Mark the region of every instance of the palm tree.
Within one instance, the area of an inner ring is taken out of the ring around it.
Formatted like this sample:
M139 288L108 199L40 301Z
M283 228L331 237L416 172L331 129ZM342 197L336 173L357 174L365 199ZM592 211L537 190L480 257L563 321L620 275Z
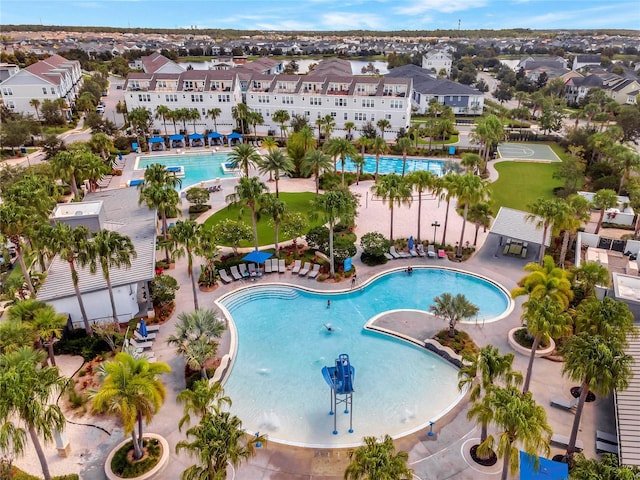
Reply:
M117 113L122 115L123 117L123 123L127 125L127 116L128 112L127 107L125 102L121 100L116 105L116 111ZM174 125L175 127L175 122Z
M199 424L187 430L186 435L191 441L185 440L178 442L176 446L176 454L183 450L187 452L190 457L195 457L198 463L188 467L181 475L181 480L219 480L227 478L227 465L230 464L236 468L244 461L255 455L255 448L258 443L266 444L266 437L249 435L244 431L241 420L228 412L222 412L208 413L203 416Z
M341 162L342 180L342 185L344 188L344 177L346 158L349 157L353 158L357 153L356 147L348 140L343 138L334 138L327 141L325 145L325 151L334 158L340 158Z
M488 402L491 406L493 411L493 417L491 421L499 431L496 453L499 457L503 457L502 480L507 480L509 473L514 474L518 471L519 462L518 443L522 444L522 450L531 455L537 455L542 450L547 457L550 451L548 442L552 431L547 422L545 410L542 406L537 405L530 392L523 394L514 387L510 386L505 388L497 387L490 389ZM496 444L496 440L493 435L489 435L485 441L481 443L478 449L479 454L490 452Z
M274 137L272 136L267 136L262 142L262 147L264 148L269 152L271 152L278 149L278 144Z
M403 178L405 176L407 156L408 151L412 148L412 140L408 137L403 137L398 140L396 144L397 148L401 150L402 154L403 161L402 174Z
M178 220L175 225L169 228L169 233L171 240L174 245L173 257L176 258L186 255L187 261L187 271L188 275L191 280L194 305L194 309L198 310L198 303L196 283L196 278L193 272L193 254L197 246L199 240L201 229L201 225L192 220Z
M244 171L245 177L249 177L249 167L256 167L261 161L261 157L254 147L246 143L242 143L234 147L228 156L229 163L231 164L232 168L242 168Z
M2 426L0 438L0 452L16 455L24 455L27 433L34 446L45 480L52 480L44 451L40 441L42 437L47 444L53 440L54 432L63 430L66 422L60 407L55 403L51 403L51 399L65 387L66 379L60 376L57 367L39 367L44 357L44 353L25 348L9 353L0 354L0 389L3 393L0 397L0 422Z
M257 139L257 125L263 125L264 123L264 119L261 113L259 112L254 111L250 111L247 119L248 123L252 125L253 126L254 134L254 138Z
M450 173L442 177L437 177L434 187L434 192L440 200L446 200L445 221L444 221L441 245L446 245L446 236L448 224L449 210L451 200L455 195L456 184L460 176L456 174Z
M280 150L275 150L270 152L261 159L259 163L259 172L262 174L268 173L274 177L275 181L276 197L279 197L279 188L278 188L280 176L280 172L284 172L285 174L289 174L293 172L295 168L293 161Z
M455 338L455 327L458 322L473 317L479 312L479 308L468 300L463 294L457 294L454 296L450 293L444 293L434 298L434 304L430 305L429 311L447 321L449 325L449 338Z
M273 121L279 124L281 133L281 138L285 138L286 130L286 123L290 121L290 113L286 110L281 109L274 111L272 117Z
M235 187L235 193L229 194L224 200L229 203L241 202L250 209L254 241L254 248L258 250L258 243L257 220L256 215L262 195L268 192L268 187L257 177L249 177L245 176L240 178L239 182Z
M245 125L249 111L249 109L247 105L243 103L239 103L232 108L232 116L237 122L242 134L246 132Z
M540 342L552 338L557 338L561 336L570 334L572 330L571 325L571 318L569 314L565 312L564 306L555 299L549 296L542 297L533 297L523 304L524 310L522 315L522 319L526 324L527 331L534 337L532 345L523 389L523 393L526 393L529 389L532 373L533 365Z
M611 278L611 274L608 269L608 268L597 262L582 262L580 266L574 270L575 280L582 285L584 299L595 295L595 287L598 285L605 287L609 286Z
M127 113L127 121L131 124L137 137L140 132L143 136L144 143L146 143L146 138L151 123L152 117L152 113L144 107L140 107L133 109Z
M315 148L316 144L313 131L309 126L306 125L300 129L297 133L297 137L302 145L304 155L306 155L310 150Z
M140 459L143 454L143 420L149 423L162 405L166 396L166 389L159 377L163 374L172 372L170 366L163 362L149 363L147 358L135 358L127 353L120 352L116 354L115 359L104 364L105 377L98 391L92 395L94 411L100 413L106 412L118 415L122 422L125 435L131 434L134 450L134 459ZM139 426L136 433L136 422Z
M77 186L77 180L76 175L81 167L80 158L67 150L59 152L49 160L53 173L58 178L68 183L74 196L74 199L79 200L79 194Z
M177 396L177 402L183 404L183 416L178 425L180 432L183 425L191 423L191 415L195 414L201 419L208 414L216 414L220 412L223 406L231 406L231 400L228 396L224 396L222 385L218 382L209 382L208 379L201 379L196 381L191 389L182 390Z
M352 131L356 128L356 124L354 122L350 121L345 121L343 127L347 132L347 139L351 141L352 139Z
M109 158L108 152L114 147L113 141L107 134L100 132L92 134L91 138L89 141L89 145L91 149L94 153L99 153L103 161L107 161Z
M324 171L330 170L332 164L331 162L331 158L320 150L313 149L306 154L302 161L302 170L305 175L313 174L315 177L316 197L318 197L319 191L319 176Z
M593 204L597 206L600 210L600 214L597 226L594 233L597 234L601 228L605 212L607 209L615 207L618 203L618 199L617 194L614 190L608 189L601 189L596 192L593 198Z
M168 118L168 115L171 110L165 105L158 105L155 110L155 119L162 119L164 130L165 136L168 136L166 123Z
M590 202L585 198L579 195L575 194L569 196L566 200L566 208L561 208L555 222L554 226L559 230L564 231L559 263L564 268L566 256L571 239L574 237L577 231L590 217Z
M542 228L542 236L539 261L541 264L545 256L545 250L547 239L549 229L556 219L562 216L566 204L560 199L549 199L539 198L534 203L529 205L528 208L532 213L526 216L526 221L535 223L536 229Z
M637 171L640 166L640 156L625 146L617 144L617 155L615 155L615 163L622 172L619 186L617 194L620 194L626 182L630 178L632 171Z
M479 202L471 205L468 214L468 219L475 224L475 231L473 245L477 246L478 235L480 227L484 227L484 232L490 226L492 215L492 208L489 202Z
M315 122L315 124L318 128L318 146L320 146L321 142L321 135L323 122L323 118L317 118Z
M39 108L41 104L40 100L35 98L34 98L29 101L29 105L33 107L35 107L34 108L36 112L36 117L38 121L40 121Z
M388 152L388 146L386 142L380 137L375 137L372 141L370 145L369 145L371 153L375 154L376 163L375 176L374 180L376 181L378 180L379 162L380 156Z
M416 190L418 194L418 212L417 235L417 241L421 242L421 217L423 193L433 190L437 177L429 171L425 170L417 170L407 175L407 180L410 186Z
M484 167L482 171L486 171L489 156L492 146L504 139L504 127L502 121L496 116L492 114L478 120L474 129L471 133L471 139L476 142L480 143Z
M383 118L377 121L376 125L380 130L381 134L381 138L384 139L384 136L385 130L391 127L391 124L387 119Z
M634 324L634 316L629 309L628 305L622 301L617 301L611 297L604 297L601 301L593 296L586 298L580 303L575 311L575 333L579 333L586 332L592 335L599 335L609 339L616 338L621 342L625 342L628 337L633 337L637 333Z
M48 246L52 251L57 252L61 259L67 262L69 267L76 296L83 319L86 331L88 335L92 336L93 332L89 323L82 296L79 287L79 279L76 264L85 267L90 261L92 253L92 248L88 239L89 231L87 227L82 225L73 228L67 224L59 222L50 228L46 237Z
M563 375L567 375L569 379L581 382L580 393L566 455L570 456L576 451L575 446L584 404L589 390L605 398L609 396L612 390L625 390L632 375L631 365L633 361L633 357L625 352L626 340L622 343L617 336L610 338L592 334L585 331L571 337L566 341L563 351L564 360Z
M29 209L10 201L0 205L0 234L5 238L12 242L15 247L16 257L21 269L22 275L32 297L35 297L36 293L31 277L24 258L25 238L28 238L35 219L33 212Z
M330 276L332 279L335 275L334 246L334 228L340 221L347 223L354 218L357 213L358 202L356 197L346 189L330 190L321 197L316 197L314 201L315 210L312 217L321 216L323 222L329 223L329 243L330 265Z
M556 266L551 256L545 256L541 265L536 262L531 262L524 266L524 270L529 273L518 282L518 286L511 293L512 299L522 295L528 295L529 299L534 298L540 299L547 296L558 302L562 307L563 311L567 309L571 300L573 299L573 293L569 279L568 272Z
M201 115L199 110L195 108L188 109L188 113L187 118L193 122L193 128L194 134L197 133L196 126L196 121L200 119Z
M394 206L402 207L403 205L410 206L412 201L412 190L410 184L402 177L394 173L392 173L382 177L372 185L371 190L374 195L382 199L383 204L388 202L390 213L390 240L392 243L394 239L393 234Z
M279 235L279 225L286 217L288 213L287 204L272 194L265 194L262 199L261 203L260 212L270 217L274 226L274 237L275 239L274 244L276 256L279 256L279 247L278 243Z
M52 307L48 305L37 311L36 315L32 323L33 328L37 335L41 340L43 345L47 348L48 357L51 365L56 367L55 357L53 347L55 340L62 338L62 334L67 322L67 316L56 313Z
M476 174L479 170L482 163L482 158L478 154L472 153L467 152L467 153L462 154L461 161L461 165L465 167L468 173Z
M344 473L344 480L390 479L399 480L411 480L413 477L413 470L409 469L407 464L408 460L408 453L404 451L396 452L393 440L388 434L380 441L373 436L364 438L364 445L358 448L350 454L351 461Z
M117 329L119 331L119 323L111 281L110 272L111 267L122 268L129 268L131 265L131 260L136 258L137 254L130 238L117 232L103 229L93 236L92 248L89 265L91 273L95 274L97 270L97 266L100 265L107 287L111 304L113 319Z
M325 141L330 139L332 133L336 125L334 117L329 114L323 117L321 127L322 131Z
M460 176L455 184L454 193L458 200L458 205L463 204L463 223L458 248L457 255L461 257L465 231L469 209L471 205L485 200L488 195L488 184L478 176L472 173L468 173Z
M217 119L221 114L222 112L220 108L216 107L210 109L208 109L206 113L208 117L212 119L214 123L214 131L218 132L217 131Z

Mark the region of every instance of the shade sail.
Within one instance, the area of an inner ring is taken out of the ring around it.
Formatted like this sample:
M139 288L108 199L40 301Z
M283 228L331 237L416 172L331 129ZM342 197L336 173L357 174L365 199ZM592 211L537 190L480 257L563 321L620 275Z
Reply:
M172 141L180 141L184 140L184 136L179 134L175 134L173 135L172 135L168 138Z
M155 136L149 139L149 143L164 143L164 138Z
M538 470L535 469L535 460L533 456L521 451L520 452L520 480L568 480L569 476L568 471L568 464L557 462L539 456L539 461Z
M217 132L211 132L207 134L208 138L221 138L222 136L223 135Z
M202 134L196 133L189 135L189 139L193 140L202 139L204 138Z
M252 262L260 264L265 262L265 261L274 255L271 253L254 250L248 254L243 257L244 261Z
M242 137L242 135L240 133L234 132L227 136L227 138L232 139L241 139Z

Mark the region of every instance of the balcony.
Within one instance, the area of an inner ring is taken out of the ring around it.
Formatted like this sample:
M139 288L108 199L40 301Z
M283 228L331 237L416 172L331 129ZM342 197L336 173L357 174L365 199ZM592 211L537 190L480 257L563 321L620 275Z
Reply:
M347 90L328 90L326 93L329 95L348 95L349 91Z

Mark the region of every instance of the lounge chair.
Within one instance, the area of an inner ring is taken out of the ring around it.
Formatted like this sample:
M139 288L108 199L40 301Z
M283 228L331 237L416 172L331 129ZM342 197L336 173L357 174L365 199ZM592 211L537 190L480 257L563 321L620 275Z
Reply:
M300 260L295 260L294 265L292 269L292 273L296 274L299 273L302 265L302 261Z
M282 259L278 261L278 272L281 273L285 273L286 269L286 264L284 259Z
M129 339L129 344L136 349L140 349L144 350L147 349L151 349L153 345L151 341L147 341L141 342L137 341L134 339Z
M249 272L247 268L247 264L243 263L242 263L238 265L239 272L243 277L247 277L249 276Z
M605 432L598 430L597 429L596 436L596 440L616 445L618 444L618 439L616 435Z
M579 399L575 398L569 399L555 397L550 400L550 405L554 407L563 409L570 410L577 407Z
M418 256L423 257L426 255L423 244L418 243L415 249L418 255Z
M400 256L397 252L394 246L391 246L389 250L389 254L395 259L399 259L400 257Z
M415 248L409 250L409 255L410 253L411 257L417 257L418 255L418 254Z
M447 256L445 250L443 249L439 249L438 252L438 258L440 258L441 259L446 257Z
M394 260L395 258L388 252L384 252L384 255L387 260Z
M142 336L138 330L133 331L133 338L137 341L141 342L150 341L154 341L156 337L156 333L149 333L148 331L148 335L146 337Z
M308 277L309 278L316 278L319 273L320 269L320 264L314 264L312 270L309 272Z
M235 266L230 267L230 271L232 276L234 279L235 280L242 280L243 276L240 273L237 265L233 265Z
M609 453L617 455L618 453L618 447L619 446L608 443L601 441L596 441L596 453Z
M390 253L396 258L407 258L411 256L410 254L402 251L397 251L395 247L395 246L392 245L390 248Z
M218 271L220 278L221 279L223 283L227 284L233 281L233 279L229 277L229 275L226 270L222 269Z
M146 326L148 334L149 333L155 333L159 331L160 330L160 326L158 325L149 325L147 324ZM139 330L140 326L140 322L136 325L136 329Z
M272 273L272 261L273 260L269 259L265 261L264 273Z
M300 276L304 276L308 274L311 268L311 263L309 262L305 262L302 268L300 269L299 274Z
M559 434L554 433L550 439L550 443L565 448L569 445L569 437ZM583 442L580 440L576 440L575 447L577 451L583 451Z
M430 258L435 258L436 256L435 248L433 244L429 244L427 248L427 256Z
M255 277L258 276L258 275L255 264L252 263L248 265L248 270L249 274L251 277Z

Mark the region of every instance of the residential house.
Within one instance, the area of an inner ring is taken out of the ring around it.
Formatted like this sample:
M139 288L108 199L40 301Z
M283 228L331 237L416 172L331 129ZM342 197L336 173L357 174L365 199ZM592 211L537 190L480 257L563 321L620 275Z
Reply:
M537 82L541 74L545 73L548 79L558 78L565 74L570 70L567 67L567 60L561 57L527 57L520 60L515 70L516 72L523 70L527 78L532 81Z
M599 67L601 64L601 55L576 55L573 62L572 70L580 70L586 67Z
M439 75L443 69L446 73L447 77L451 74L452 56L441 50L434 50L423 54L422 59L422 68Z

